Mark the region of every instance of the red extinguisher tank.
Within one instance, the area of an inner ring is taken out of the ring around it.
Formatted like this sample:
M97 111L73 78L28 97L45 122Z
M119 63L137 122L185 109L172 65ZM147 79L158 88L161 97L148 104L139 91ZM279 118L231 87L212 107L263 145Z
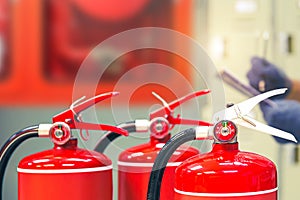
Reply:
M19 200L63 200L67 199L78 200L94 200L98 199L107 200L112 200L112 163L110 159L104 155L100 153L83 149L77 147L77 139L72 137L71 130L78 129L82 135L82 130L102 130L111 131L117 134L128 135L128 131L121 128L106 124L95 124L82 121L81 112L88 108L105 99L109 98L118 94L117 91L98 95L84 101L83 98L73 103L70 108L56 115L52 118L53 124L41 124L23 129L12 136L1 149L0 153L1 163L0 162L1 180L2 186L3 175L11 153L16 149L18 145L27 139L33 137L50 137L54 144L53 148L27 157L21 160L18 166L18 192Z
M211 152L206 154L196 156L186 161L177 168L176 173L175 189L176 193L174 199L183 200L187 199L191 200L195 199L200 200L232 199L243 200L272 200L277 199L277 175L276 168L273 162L266 158L260 155L248 152L243 152L238 149L238 143L234 143L232 144L215 144Z
M78 148L77 145L77 139L72 139L63 145L57 145L55 144L53 149L31 155L21 160L18 167L18 192L19 200L63 200L67 199L78 200L86 199L93 200L99 199L112 200L112 161L104 155L99 153Z
M146 199L147 195L147 191L149 179L152 167L157 155L166 142L170 139L170 133L167 136L161 139L158 139L153 136L151 136L149 143L143 144L138 146L132 147L122 152L119 157L118 164L118 182L119 186L118 197L119 200L137 200ZM177 166L187 159L200 153L198 150L191 147L183 146L176 150L168 163L166 168L164 177L162 181L161 199L166 200L166 199L170 200L173 199L174 193L174 188L175 170Z
M219 143L215 143L211 152L204 154L195 156L185 161L176 169L175 186L175 200L215 200L219 199L254 200L277 200L277 173L275 164L270 160L260 155L253 153L240 151L236 139L236 127L231 121L218 124L215 129L217 133L219 128L223 135L217 135L218 139L230 141L232 142ZM225 129L230 131L233 134L225 134Z
M236 123L242 126L295 142L297 141L293 134L265 125L248 116L249 112L260 102L272 96L284 93L287 89L277 89L256 96L234 105L229 105L226 109L219 111L213 115L213 125L211 126L188 129L177 134L164 146L158 155L153 167L150 177L147 195L147 200L159 200L161 190L160 183L164 175L164 171L166 164L174 151L179 146L189 141L207 139L214 140L212 151L204 154L195 156L183 162L175 171L175 192L174 199L177 200L258 200L277 200L277 171L274 163L270 160L260 155L254 153L241 151L238 148Z
M77 147L77 139L71 137L71 128L65 123L60 122L53 124L49 131L50 137L54 143L54 147L52 149L48 150L28 156L21 160L18 166L18 200L66 200L64 199L81 200L85 199L92 200L100 199L107 200L112 200L112 163L110 159L104 155L100 153L83 149Z
M118 162L118 181L119 185L118 198L120 200L139 200L147 198L147 192L150 175L155 159L165 144L170 138L169 130L171 130L175 125L179 124L205 126L212 125L207 122L180 118L180 114L176 117L173 116L173 109L189 99L209 93L209 90L202 90L189 94L168 104L157 94L152 93L163 102L164 107L152 112L150 115L151 122L147 126L150 133L150 141L147 143L127 149L120 154ZM185 160L200 153L197 149L187 146L180 146L172 155L166 167L165 174L161 184L162 189L161 196L161 200L172 200L174 196L174 188L175 168Z

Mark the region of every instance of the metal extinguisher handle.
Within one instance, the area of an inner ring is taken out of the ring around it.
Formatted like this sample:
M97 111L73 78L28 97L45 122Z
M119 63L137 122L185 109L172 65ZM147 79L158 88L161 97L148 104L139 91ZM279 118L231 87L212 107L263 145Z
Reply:
M257 131L265 133L295 142L297 142L293 134L280 130L264 124L248 116L247 116L255 106L266 99L273 96L282 94L286 92L287 91L286 87L281 89L277 89L273 90L263 93L251 98L225 109L218 112L213 115L213 120L214 124L215 124L222 120L230 120L234 122L239 125L256 130Z
M264 124L248 116L247 116L256 105L268 98L277 95L282 94L288 89L284 88L282 89L277 89L263 93L251 98L237 104L235 104L214 114L213 119L214 125L215 125L222 121L227 120L232 121L237 124L254 130L278 137L298 143L293 134L286 132L270 126ZM208 138L212 139L214 134L213 128L209 127L204 127L200 128L197 128L197 138L202 139L208 139Z
M60 113L52 118L53 122L54 123L59 122L63 122L67 124L70 128L70 129L91 130L99 130L112 131L120 134L126 136L128 136L128 132L125 130L121 128L115 126L104 124L95 124L84 122L83 122L80 117L81 112L85 110L99 102L117 95L120 94L117 92L111 92L107 93L101 94L86 100L82 102L77 101L72 104L70 108Z
M288 133L261 123L253 119L246 116L257 104L266 99L272 96L284 93L287 89L279 89L271 91L256 96L240 103L225 109L218 112L213 115L213 119L214 125L187 129L173 136L163 147L159 153L154 163L151 173L148 186L147 200L160 200L160 194L161 184L165 169L168 162L171 156L176 150L180 146L186 142L194 140L198 140L213 139L218 143L225 143L236 142L237 129L234 123L260 131L271 135L275 135L282 138L296 142L297 142L294 136L290 133Z
M95 124L83 122L80 118L80 113L88 108L101 101L111 97L120 94L117 92L111 92L109 93L101 94L81 102L78 101L72 104L70 108L53 117L53 124L41 124L25 128L12 135L5 143L1 148L0 153L0 200L2 199L2 189L5 171L10 158L13 153L21 143L25 141L30 138L37 137L47 137L51 136L54 142L60 145L64 144L70 139L71 135L71 129L90 130L102 130L113 131L116 133L128 136L128 132L124 129L117 127L105 124Z
M194 92L168 103L161 97L157 94L153 92L152 94L162 102L163 105L164 106L154 111L149 114L149 119L138 119L134 121L129 122L121 123L118 127L125 129L130 132L146 132L150 131L151 135L158 138L162 138L169 133L170 130L176 125L180 124L185 125L204 126L208 126L212 125L211 123L199 120L185 119L181 118L178 114L175 118L173 115L175 109L190 99L210 93L210 90L207 89ZM100 139L95 148L96 151L103 153L108 145L114 140L120 136L120 135L110 131L104 136Z
M179 115L175 117L173 116L174 110L175 109L187 101L193 98L204 95L210 93L210 90L206 89L206 90L197 91L189 94L180 98L169 103L166 103L164 99L162 98L157 94L153 92L153 95L157 98L163 103L163 107L156 110L150 113L150 120L152 120L158 117L163 117L167 119L169 123L173 125L180 124L189 125L208 126L212 125L211 123L199 120L185 119L181 118L180 115Z
M179 116L181 115L174 116L174 110L181 105L187 101L193 98L204 95L210 93L210 90L206 89L206 90L197 91L189 94L180 98L169 103L168 103L161 97L157 94L153 92L152 94L159 100L163 103L163 107L156 110L150 113L150 126L149 124L151 134L158 138L162 138L169 133L169 130L172 130L174 126L179 124L183 125L204 126L210 126L214 124L200 120L184 119Z

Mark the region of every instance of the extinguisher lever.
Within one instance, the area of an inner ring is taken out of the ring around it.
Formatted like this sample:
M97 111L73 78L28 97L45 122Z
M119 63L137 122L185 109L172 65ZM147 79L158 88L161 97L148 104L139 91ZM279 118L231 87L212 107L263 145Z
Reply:
M174 109L182 104L187 101L198 96L201 96L209 93L211 91L207 89L205 90L197 91L182 97L168 104L158 95L155 93L153 93L154 96L158 98L162 102L164 106L150 113L150 120L152 120L155 118L163 117L167 119L169 123L174 125L176 124L195 125L200 125L209 126L214 124L199 120L183 119L178 115L177 117L173 117Z
M295 142L297 142L293 134L280 130L276 128L265 125L246 115L256 106L256 105L268 98L277 95L285 93L287 89L285 88L281 88L283 89L277 89L273 90L263 93L251 98L220 111L214 114L213 119L213 121L216 125L219 121L224 120L230 120L242 126L256 130L265 133Z
M118 133L122 135L127 136L129 135L127 130L115 126L104 124L96 124L81 122L75 124L76 129L87 130L104 130L113 132Z
M103 124L96 124L84 122L81 119L81 112L82 112L92 106L99 102L117 95L120 94L117 92L110 92L108 93L104 93L83 101L82 100L84 97L74 102L70 107L70 108L58 114L52 118L53 123L59 122L63 122L67 124L71 129L90 130L102 130L115 132L126 136L128 135L128 131L125 130L111 125Z
M268 98L273 96L285 93L287 89L285 88L281 88L283 89L277 89L273 90L263 93L251 98L220 111L214 114L213 119L214 122L217 122L224 119L225 120L232 120L238 118L242 119L245 116L250 113L253 108L258 104Z

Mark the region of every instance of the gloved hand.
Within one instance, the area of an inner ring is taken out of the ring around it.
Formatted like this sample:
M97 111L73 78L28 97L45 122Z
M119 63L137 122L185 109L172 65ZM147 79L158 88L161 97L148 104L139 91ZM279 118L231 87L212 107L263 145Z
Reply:
M270 127L271 126L280 129L284 131L289 132L295 136L299 144L300 142L300 103L296 101L292 100L276 100L273 102L277 105L271 106L263 102L260 105L264 118ZM281 144L292 142L287 140L279 138L274 136L275 140Z
M257 57L253 57L251 60L251 65L252 65L251 69L247 72L247 77L249 80L250 85L260 91L259 87L260 81L264 81L265 86L265 91L281 88L288 88L288 90L285 94L279 95L272 97L272 99L282 99L286 97L291 89L292 83L285 74L284 72L283 72L277 67L273 64L262 58Z

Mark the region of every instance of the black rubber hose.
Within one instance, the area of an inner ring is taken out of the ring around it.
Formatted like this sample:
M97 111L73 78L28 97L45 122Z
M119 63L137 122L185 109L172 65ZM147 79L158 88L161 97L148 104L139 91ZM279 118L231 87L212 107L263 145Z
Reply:
M109 144L116 139L121 136L119 133L111 132L106 132L108 133L103 136L105 137L102 137L94 149L96 151L102 153L104 152ZM118 125L119 128L122 128L126 130L130 133L136 132L136 130L135 121L131 121L133 122L129 122L123 123Z
M170 158L179 146L189 141L195 140L196 138L196 132L194 128L191 128L174 135L163 147L159 153L155 161L151 172L149 181L148 185L147 200L159 200L160 198L160 194L161 184L165 169L168 162Z
M8 139L2 147L0 151L0 196L0 200L2 200L2 199L3 191L2 193L3 187L4 177L6 168L9 161L13 153L18 146L24 141L30 138L34 137L38 137L38 125L33 126L29 127L28 127L21 130L17 132Z

